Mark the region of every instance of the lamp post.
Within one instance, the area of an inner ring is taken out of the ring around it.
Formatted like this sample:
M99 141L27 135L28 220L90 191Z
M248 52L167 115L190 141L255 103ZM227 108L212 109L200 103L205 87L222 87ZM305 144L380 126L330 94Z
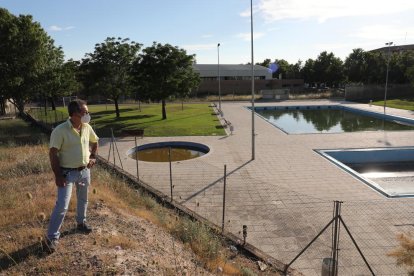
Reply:
M387 94L388 82L389 64L390 60L390 48L393 43L394 42L389 42L384 44L388 46L387 60L386 75L385 91L384 96L384 113L385 115L386 107Z
M254 123L255 109L254 105L255 101L254 96L254 58L253 31L253 17L252 0L250 0L251 16L251 69L252 73L251 80L252 81L251 86L251 100L252 120L252 134L251 132L252 138L252 156L251 160L255 160L255 127Z
M219 110L221 114L221 85L220 68L220 50L219 52L220 47L220 43L217 44L218 61L218 87L219 103Z

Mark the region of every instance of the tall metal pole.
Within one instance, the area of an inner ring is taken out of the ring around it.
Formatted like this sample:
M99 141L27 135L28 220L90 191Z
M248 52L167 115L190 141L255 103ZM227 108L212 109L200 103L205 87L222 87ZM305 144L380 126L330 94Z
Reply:
M220 50L219 52L220 47L220 43L217 44L218 58L218 87L219 103L219 110L221 114L221 84L220 67Z
M251 80L252 81L251 86L251 97L252 124L252 156L251 160L255 160L255 126L254 121L255 111L254 102L255 104L254 93L254 55L253 34L253 15L252 0L250 1L251 7L251 69L252 73Z
M386 77L385 89L384 100L384 113L385 115L386 107L387 94L388 80L389 67L390 57L390 47L393 43L394 42L389 42L384 44L388 46L387 60Z

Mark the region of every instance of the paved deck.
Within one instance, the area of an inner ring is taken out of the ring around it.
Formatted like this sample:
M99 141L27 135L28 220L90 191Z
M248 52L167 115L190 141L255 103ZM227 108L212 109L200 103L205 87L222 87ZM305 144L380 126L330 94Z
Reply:
M332 134L316 134L288 135L255 115L256 143L256 158L251 162L251 111L245 108L250 103L222 103L223 116L234 125L233 135L214 137L170 137L137 139L139 144L162 141L189 141L203 143L210 147L210 153L197 159L178 162L172 164L174 192L174 199L221 226L223 183L223 167L227 164L226 229L241 237L242 225L248 225L247 241L268 254L286 263L290 262L332 218L333 200L343 200L342 217L377 275L407 275L403 268L395 266L395 259L386 255L397 246L396 233L413 230L414 220L414 199L388 199L313 151L317 149L389 147L414 146L414 131L372 132L363 132ZM329 257L331 248L331 227L292 265L307 275L320 275L323 258ZM339 257L340 275L371 275L342 226ZM169 168L168 163L139 162L140 179L166 194L170 195ZM126 152L135 146L132 138L118 139L117 145L123 158L123 167L132 174L136 174L136 161L126 156ZM256 106L285 105L317 105L340 104L332 101L287 101L278 103L256 103ZM342 103L351 107L381 112L384 108L352 103ZM414 118L414 112L387 108L387 113L407 117ZM100 155L106 159L109 150L108 139L101 139Z

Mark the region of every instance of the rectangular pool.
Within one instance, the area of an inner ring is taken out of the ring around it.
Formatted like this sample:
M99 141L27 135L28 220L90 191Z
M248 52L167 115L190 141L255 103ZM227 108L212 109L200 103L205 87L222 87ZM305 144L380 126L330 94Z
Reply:
M388 197L414 197L414 147L403 147L401 148L385 148L363 149L346 149L324 150L315 150L320 154L329 160L365 183L375 190Z
M289 134L322 133L336 133L365 131L389 131L414 130L414 120L407 118L400 117L357 109L339 105L322 105L320 106L277 106L255 107L255 112L264 119L281 130Z

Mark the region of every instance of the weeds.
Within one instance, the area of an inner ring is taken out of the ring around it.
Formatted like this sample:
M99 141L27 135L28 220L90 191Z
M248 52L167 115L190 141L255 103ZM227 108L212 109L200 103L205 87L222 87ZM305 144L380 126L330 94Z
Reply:
M47 145L28 145L11 148L0 146L0 233L11 233L6 235L0 235L1 250L5 256L26 248L31 244L39 244L43 239L50 214L55 202L56 187L47 154ZM93 189L90 194L90 204L104 202L115 213L139 216L165 228L169 232L191 248L205 266L216 272L217 267L221 266L225 273L232 275L251 275L244 270L228 264L226 258L222 252L225 250L220 239L210 228L203 224L185 217L181 217L172 210L163 207L153 198L145 193L133 189L122 179L99 167L95 167L93 171L92 185ZM127 249L133 249L138 247L138 243L122 233L98 235L98 241L106 247L112 248L118 245ZM37 264L32 273L51 273L60 271L56 264L46 261L42 261ZM73 219L76 200L71 200L66 220ZM60 266L70 267L70 264L61 263ZM108 265L101 269L109 269ZM175 273L172 268L169 273Z
M388 254L388 255L393 257L396 258L397 264L398 265L407 267L410 271L410 275L414 275L414 240L411 233L406 234L402 233L397 236L398 242L399 240L400 245L399 247Z
M220 250L221 246L221 241L217 236L212 233L211 229L206 226L206 225L199 222L188 219L183 218L181 222L177 224L173 232L179 239L185 243L188 243L195 253L202 257L206 261L215 259L219 257Z

